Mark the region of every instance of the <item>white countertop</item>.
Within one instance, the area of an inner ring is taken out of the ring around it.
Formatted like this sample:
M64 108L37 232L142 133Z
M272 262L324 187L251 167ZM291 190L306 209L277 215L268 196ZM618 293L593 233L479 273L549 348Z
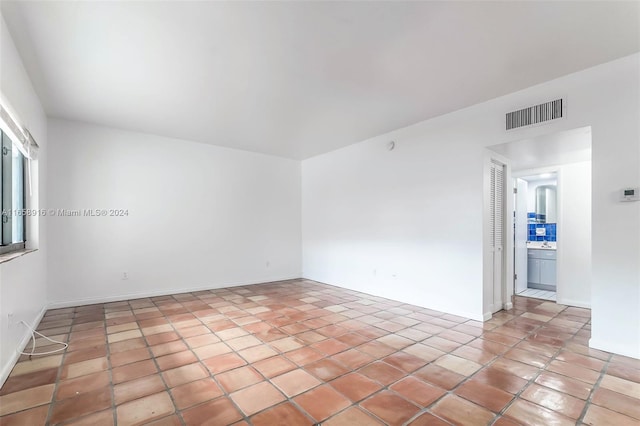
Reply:
M552 250L556 250L556 242L533 241L532 241L527 241L527 245L526 243L527 248L531 249Z

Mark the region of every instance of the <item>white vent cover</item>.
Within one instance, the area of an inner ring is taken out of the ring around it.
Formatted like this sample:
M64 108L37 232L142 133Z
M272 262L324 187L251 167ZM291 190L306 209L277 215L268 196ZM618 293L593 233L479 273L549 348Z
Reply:
M552 101L526 108L508 113L506 115L506 130L514 129L561 118L563 117L563 99L559 99Z

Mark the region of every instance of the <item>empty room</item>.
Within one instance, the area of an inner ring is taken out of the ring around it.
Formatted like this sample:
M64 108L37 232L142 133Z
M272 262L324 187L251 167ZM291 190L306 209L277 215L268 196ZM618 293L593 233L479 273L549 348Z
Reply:
M0 203L0 426L79 425L347 425L616 425L640 425L640 1L29 1L0 1Z

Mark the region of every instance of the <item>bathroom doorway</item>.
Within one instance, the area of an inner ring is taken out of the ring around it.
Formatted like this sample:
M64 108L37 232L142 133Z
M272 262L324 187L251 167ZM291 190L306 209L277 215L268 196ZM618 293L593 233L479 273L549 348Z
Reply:
M591 265L591 127L585 127L492 146L488 149L507 160L508 187L514 194L507 205L512 206L507 213L509 220L506 237L514 243L506 255L507 268L514 272L505 278L505 306L509 306L513 296L522 296L554 301L561 304L582 307L590 307Z
M558 171L545 171L540 173L521 175L517 171L513 175L514 197L514 287L513 295L556 301L557 271L557 240L558 204Z

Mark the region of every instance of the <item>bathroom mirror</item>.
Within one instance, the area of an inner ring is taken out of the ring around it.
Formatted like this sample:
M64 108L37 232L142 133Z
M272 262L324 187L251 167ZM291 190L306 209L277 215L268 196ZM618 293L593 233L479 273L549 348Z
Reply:
M535 206L536 222L541 223L557 223L557 193L555 185L541 185L536 188Z

